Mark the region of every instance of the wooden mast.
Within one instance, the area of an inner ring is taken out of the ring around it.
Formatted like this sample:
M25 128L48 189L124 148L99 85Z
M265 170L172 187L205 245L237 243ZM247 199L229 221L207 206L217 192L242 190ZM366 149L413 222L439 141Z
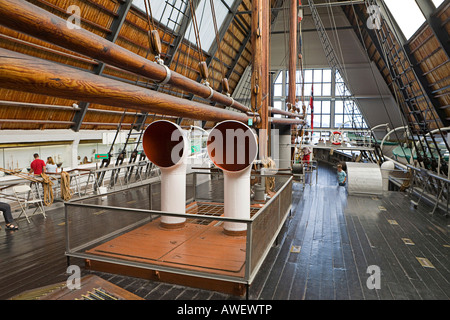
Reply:
M271 155L270 148L270 139L271 135L270 131L269 114L269 103L271 99L270 94L271 90L270 89L270 30L271 22L270 24L271 1L262 1L262 19L260 24L262 31L262 79L262 103L260 116L263 130L265 128L266 138L264 136L265 148L261 154L263 160Z
M296 98L296 73L297 65L296 67L297 55L297 25L298 17L297 0L290 0L290 18L289 22L290 26L289 31L289 71L288 69L289 79L288 96L289 112L295 106Z
M270 5L269 1L263 0L252 0L252 7L251 32L252 55L251 96L251 103L253 111L257 111L261 119L259 127L259 159L267 158L269 154L268 141L270 125L269 122L269 93L270 89L269 82L269 59L270 11Z

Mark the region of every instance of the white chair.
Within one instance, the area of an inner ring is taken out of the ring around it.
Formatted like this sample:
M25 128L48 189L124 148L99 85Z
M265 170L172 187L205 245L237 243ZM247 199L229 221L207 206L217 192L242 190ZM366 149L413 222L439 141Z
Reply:
M24 214L29 224L30 221L26 211L27 211L29 205L35 203L36 207L32 215L33 215L39 210L43 214L44 218L46 218L43 201L40 197L40 195L36 196L29 185L19 185L13 187L13 191L22 211L18 217L19 219L22 214Z

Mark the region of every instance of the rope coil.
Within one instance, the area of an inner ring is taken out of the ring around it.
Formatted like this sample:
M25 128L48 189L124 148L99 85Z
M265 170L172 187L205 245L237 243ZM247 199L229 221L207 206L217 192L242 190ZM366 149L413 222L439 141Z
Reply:
M65 201L67 201L71 199L73 195L73 193L70 187L70 175L66 172L62 171L64 172L61 172L61 198Z
M53 181L51 181L50 177L46 174L45 173L41 173L43 190L44 190L43 201L43 202L46 206L50 206L53 203L54 199L53 189L52 186L54 185Z

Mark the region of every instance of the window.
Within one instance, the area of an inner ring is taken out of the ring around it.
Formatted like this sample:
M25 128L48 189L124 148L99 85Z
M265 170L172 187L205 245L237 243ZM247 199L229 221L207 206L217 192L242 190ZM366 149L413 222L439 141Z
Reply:
M211 10L211 4L209 0L201 0L195 12L195 14L199 31L200 44L203 50L208 52L213 42L215 42L215 34L212 11ZM220 32L220 28L226 17L229 12L228 8L220 1L214 1L214 9L216 17L218 32ZM193 27L193 21L191 21L186 31L185 38L192 43L196 45L196 41L195 34ZM229 0L224 2L230 7L235 0Z
M275 97L278 96L282 96L283 76L283 71L280 71L274 83L274 93L273 93Z
M409 39L425 21L425 17L424 17L415 0L385 0L386 5L402 31L407 40Z
M166 1L150 1L152 16L155 20L166 26L171 30L178 31L179 24L183 16L183 13L186 8L186 2L182 0L168 0ZM146 10L144 0L133 0L133 5L140 9L146 14Z
M351 94L345 83L343 78L341 76L338 71L336 71L335 76L336 76L335 87L335 92L336 96L341 96L343 97L348 96Z
M331 69L308 69L304 71L305 81L304 89L305 101L308 101L311 95L313 89L314 100L313 105L314 108L313 123L314 128L331 128L331 101L332 73ZM308 103L307 122L311 124L311 111Z
M347 100L335 100L335 110L334 127L337 128L343 127L344 128L367 128L367 125L360 112L358 107L353 101Z
M314 98L313 105L314 109L313 124L313 128L338 128L343 125L346 128L367 128L367 125L356 104L348 98L351 94L343 79L338 72L328 68L324 69L307 69L302 72L305 80L304 87L304 102L307 107L307 122L311 124L311 111L309 105L309 101L311 94L311 89L314 88ZM274 82L274 107L280 109L285 109L285 99L288 95L288 72L284 70L279 73ZM302 94L301 87L303 78L301 72L297 71L296 77L297 91L297 96L300 98ZM286 91L283 95L283 85L286 85ZM281 117L281 115L273 115L276 117Z
M161 0L159 1L150 1L152 17L163 25L176 32L178 31L185 12L190 12L190 8L189 1L183 0ZM201 46L204 51L208 51L215 40L215 35L210 0L200 0L195 12L200 36ZM214 6L216 17L217 27L220 33L221 26L229 11L226 5L221 1L214 1ZM185 33L185 38L196 45L196 40L193 28L193 22L191 21ZM140 9L146 14L145 0L133 0L133 5ZM228 7L232 6L235 0L224 0Z
M436 8L437 8L445 1L443 0L432 0L432 1Z

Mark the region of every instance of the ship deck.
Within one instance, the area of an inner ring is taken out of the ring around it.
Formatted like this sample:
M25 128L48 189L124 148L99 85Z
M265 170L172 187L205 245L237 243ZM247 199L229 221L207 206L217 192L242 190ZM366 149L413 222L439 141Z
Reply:
M271 248L258 274L250 287L248 299L269 299L383 300L450 300L450 254L449 221L439 211L430 216L432 208L423 202L415 209L406 193L389 191L382 196L348 196L344 188L337 186L335 170L327 165L320 165L317 184L303 186L299 183L293 183L292 211L283 234ZM33 216L29 225L26 220L17 221L20 227L19 231L5 231L3 222L0 234L0 299L8 299L25 291L47 285L66 281L65 231L64 206L57 202L52 210L47 210L47 220L40 215ZM83 274L94 274L144 299L153 300L246 299L228 294L185 286L103 272L85 270L83 259L71 258L71 263L80 265ZM377 266L381 272L379 279L380 289L370 289L375 283L369 279L368 266ZM143 195L136 194L136 201Z

